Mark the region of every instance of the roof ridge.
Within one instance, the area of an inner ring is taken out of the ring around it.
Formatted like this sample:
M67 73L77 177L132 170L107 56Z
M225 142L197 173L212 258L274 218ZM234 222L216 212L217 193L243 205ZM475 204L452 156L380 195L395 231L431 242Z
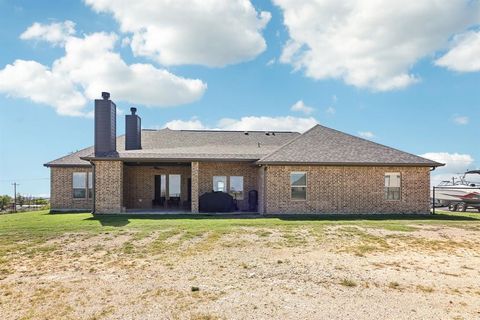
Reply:
M279 147L265 156L259 159L258 161L263 161L268 157L282 149L302 137L307 133L311 131L315 128L321 125L317 124L319 123L316 124L306 131L302 133L296 137Z

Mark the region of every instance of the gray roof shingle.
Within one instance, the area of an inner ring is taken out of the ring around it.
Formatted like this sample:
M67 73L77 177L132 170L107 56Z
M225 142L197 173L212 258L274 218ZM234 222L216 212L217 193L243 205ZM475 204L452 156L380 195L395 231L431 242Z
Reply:
M317 125L273 152L257 161L258 164L325 164L378 165L404 165L427 166L440 166L444 164L436 162L408 153L373 142L335 130L317 124Z
M146 129L142 130L142 150L125 150L124 135L117 137L117 153L109 156L113 158L131 159L186 160L200 159L221 160L257 160L275 150L300 134L296 132L287 132L269 131L268 136L266 131L231 131L209 130L172 130L167 128L159 130L152 130ZM90 147L44 164L48 166L66 166L89 165L88 161L82 159L94 158L94 148Z
M142 150L124 150L124 136L117 137L117 153L105 157L135 161L149 160L170 161L183 160L187 161L198 160L245 160L255 161L259 164L301 164L386 165L439 166L444 165L436 162L332 129L317 125L300 135L296 132L277 132L267 135L265 131L248 131L248 135L241 131L199 130L174 130L168 129L154 130L142 129ZM93 146L44 164L48 166L74 166L89 165L88 159L94 158L94 150Z

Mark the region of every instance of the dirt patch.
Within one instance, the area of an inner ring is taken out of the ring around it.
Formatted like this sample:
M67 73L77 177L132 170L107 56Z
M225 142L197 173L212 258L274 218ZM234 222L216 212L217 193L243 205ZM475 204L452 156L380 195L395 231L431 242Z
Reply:
M0 281L0 311L3 319L270 319L383 319L387 318L404 319L478 319L480 315L480 250L478 246L462 246L454 250L434 249L423 244L450 241L457 243L480 243L480 234L471 231L453 228L422 227L408 232L353 226L333 226L319 229L305 227L273 228L238 228L226 231L218 230L189 230L171 229L141 234L133 232L118 234L65 234L42 245L54 247L49 253L38 252L27 257L23 253L13 254L3 267L10 271Z

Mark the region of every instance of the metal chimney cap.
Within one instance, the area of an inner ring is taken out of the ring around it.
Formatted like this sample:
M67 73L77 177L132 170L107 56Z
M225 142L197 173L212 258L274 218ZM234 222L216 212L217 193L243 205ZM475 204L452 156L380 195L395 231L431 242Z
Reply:
M137 108L133 107L131 107L130 110L132 115L135 115L137 110Z
M101 94L103 99L106 100L108 100L110 97L110 93L108 92L102 92Z

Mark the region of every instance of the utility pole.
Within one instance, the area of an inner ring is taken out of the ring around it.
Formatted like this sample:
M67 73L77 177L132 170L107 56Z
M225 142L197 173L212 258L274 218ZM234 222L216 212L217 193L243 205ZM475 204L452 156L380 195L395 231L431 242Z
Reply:
M12 184L14 187L14 199L13 212L16 213L16 203L17 195L16 188L19 184L15 182Z

